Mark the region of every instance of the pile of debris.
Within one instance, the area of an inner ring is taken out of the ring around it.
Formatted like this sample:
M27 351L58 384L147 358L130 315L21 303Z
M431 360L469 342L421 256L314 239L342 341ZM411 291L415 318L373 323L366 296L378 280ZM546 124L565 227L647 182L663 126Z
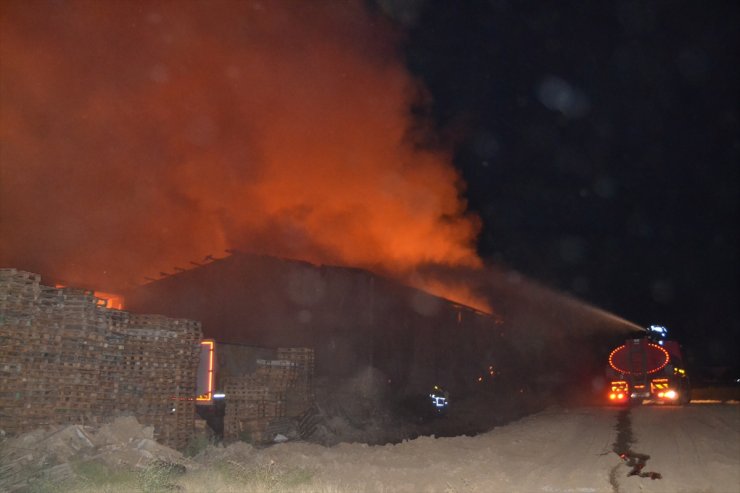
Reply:
M154 436L163 443L178 448L184 447L193 435L195 386L201 331L199 322L147 315L137 315L105 308L105 302L88 291L42 286L38 275L13 269L0 269L0 428L7 433L15 434L55 424L100 424L114 416L132 413L143 423L154 427Z
M197 469L197 465L177 451L157 443L154 439L154 428L141 425L134 417L119 417L112 422L97 427L78 425L57 426L46 429L38 429L0 442L0 491L11 491L22 490L39 481L57 484L76 478L76 470L86 463L102 464L113 470L142 470L155 464L168 464L183 469Z
M247 375L229 377L224 384L224 391L228 399L224 420L224 440L229 441L241 440L253 443L265 443L274 441L277 436L281 435L286 439L297 433L297 418L304 414L313 406L313 386L314 352L309 348L279 348L277 352L278 360L257 360L257 368L255 372Z

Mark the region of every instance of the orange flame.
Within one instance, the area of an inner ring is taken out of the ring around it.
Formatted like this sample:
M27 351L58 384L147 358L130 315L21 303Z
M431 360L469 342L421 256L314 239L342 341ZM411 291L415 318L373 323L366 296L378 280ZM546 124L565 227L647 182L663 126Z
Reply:
M101 299L105 301L105 308L121 310L125 309L124 308L124 297L121 295L99 291L94 291L94 296Z
M124 308L124 298L122 295L100 291L90 291L94 297L99 298L98 306L110 309L123 310ZM58 289L67 287L67 285L60 283L55 283L54 287Z

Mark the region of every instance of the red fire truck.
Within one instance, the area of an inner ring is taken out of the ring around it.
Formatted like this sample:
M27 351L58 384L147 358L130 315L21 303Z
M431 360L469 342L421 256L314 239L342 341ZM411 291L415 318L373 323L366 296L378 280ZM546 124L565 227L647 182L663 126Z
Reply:
M646 336L628 340L610 353L607 374L609 381L607 392L608 402L616 404L639 403L647 401L672 404L687 404L690 400L690 383L680 345L676 341L666 340L667 330L661 326L649 326Z

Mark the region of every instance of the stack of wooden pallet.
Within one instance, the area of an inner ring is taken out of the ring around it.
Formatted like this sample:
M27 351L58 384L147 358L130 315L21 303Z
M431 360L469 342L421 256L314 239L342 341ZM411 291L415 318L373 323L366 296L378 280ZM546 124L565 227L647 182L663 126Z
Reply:
M112 381L101 374L101 364L108 350L107 340L108 330L100 305L101 301L89 292L64 288L58 289L43 286L39 298L39 308L34 325L34 331L44 337L54 336L54 344L36 347L39 365L54 368L54 375L38 371L39 367L29 368L27 378L53 393L47 401L53 408L54 422L62 424L89 423L100 423L112 408Z
M294 385L298 376L296 367L292 362L281 360L260 360L257 360L256 377L267 386L269 392L264 404L265 412L265 417L278 418L286 416L286 395Z
M199 323L156 316L142 316L104 308L102 301L87 291L41 286L37 275L12 269L0 269L0 426L4 431L14 433L54 424L81 423L100 423L122 413L135 415L143 424L153 426L157 439L170 446L183 447L192 435L194 424L194 396L201 330Z
M39 361L42 351L52 352L53 341L37 331L33 323L37 310L36 301L39 295L40 288L38 275L11 269L0 269L0 424L0 428L11 433L24 431L38 423L45 424L49 409L43 404L48 390L26 380L29 369L41 365ZM57 368L42 368L45 374L53 374Z
M40 277L36 274L26 272L13 269L0 269L0 312L3 317L0 322L13 322L24 319L26 320L32 316L40 290Z
M276 359L278 360L269 360L257 359L257 368L255 374L257 378L265 383L272 390L278 392L284 392L290 387L294 386L298 377L298 369L295 363L291 361Z
M278 360L257 360L257 368L254 373L240 377L232 377L224 383L224 391L227 397L226 412L224 422L224 439L229 440L246 440L258 443L272 438L268 430L270 423L286 417L296 417L310 407L313 401L312 385L313 369L313 350L305 348L280 348L278 352Z
M41 286L37 275L12 269L0 269L2 298L11 303L0 308L0 340L0 367L3 373L2 393L0 406L3 410L3 428L7 431L21 431L51 424L82 423L96 423L110 409L111 397L110 387L101 384L99 363L106 348L105 324L99 315L97 298L83 291L50 288Z
M194 398L201 332L199 323L186 320L171 319L163 316L129 314L127 324L116 329L116 333L122 336L123 347L120 351L119 375L115 401L117 413L129 412L134 414L141 423L154 427L156 440L178 448L185 446L192 435L195 417Z
M296 416L300 415L310 408L313 404L314 398L313 386L314 366L314 350L310 348L277 348L277 356L279 360L288 361L294 365L296 370L296 379L287 395L286 404L287 408L286 411L289 416Z
M262 379L253 374L243 377L232 377L224 383L224 391L228 399L224 419L224 439L228 441L242 440L246 441L259 442L263 440L262 433L272 417L266 415L266 403L271 399L269 386L265 385Z

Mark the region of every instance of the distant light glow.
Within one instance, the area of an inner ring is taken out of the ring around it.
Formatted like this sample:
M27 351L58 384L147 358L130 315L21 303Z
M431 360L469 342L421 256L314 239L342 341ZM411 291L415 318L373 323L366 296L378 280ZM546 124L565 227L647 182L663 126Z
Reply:
M647 332L653 335L657 336L661 338L666 338L668 335L668 331L666 327L658 325L651 325L647 328Z
M432 393L430 396L433 405L438 409L445 408L448 404L447 398L443 396L437 395Z
M203 402L209 402L213 398L214 374L214 361L215 341L211 340L203 340L201 343L201 356L203 351L207 351L208 355L207 371L206 376L206 392L197 396L196 401Z

